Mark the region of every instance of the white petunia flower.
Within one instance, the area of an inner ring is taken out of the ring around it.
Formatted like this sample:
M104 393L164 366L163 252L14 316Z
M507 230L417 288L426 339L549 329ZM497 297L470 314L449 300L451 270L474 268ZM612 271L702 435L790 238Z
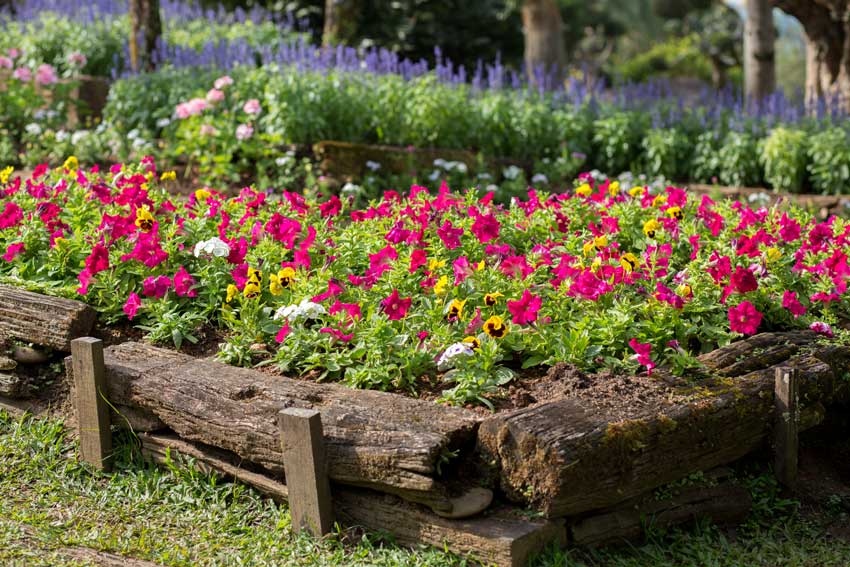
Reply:
M276 320L284 319L293 322L299 319L315 319L327 313L326 309L321 305L304 298L299 305L293 304L282 307L277 310L273 317Z
M216 257L228 257L231 251L229 245L217 237L213 237L207 240L199 242L195 245L194 252L194 257L199 257L203 254L210 255Z
M473 352L471 345L463 342L459 342L451 345L441 354L437 360L437 369L442 371L451 368L459 357L471 356Z

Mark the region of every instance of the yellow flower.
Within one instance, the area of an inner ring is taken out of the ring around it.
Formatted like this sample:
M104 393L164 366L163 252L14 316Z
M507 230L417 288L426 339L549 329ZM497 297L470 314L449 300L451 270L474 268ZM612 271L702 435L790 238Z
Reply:
M259 270L248 266L247 276L248 274L248 281L254 283L258 285L262 282L262 272Z
M686 284L680 284L676 289L676 293L683 298L687 298L691 296L692 290L690 286Z
M660 224L654 219L652 219L643 224L643 231L646 236L650 238L655 238L656 232L662 228Z
M145 179L149 182L153 180L154 178L154 173L151 171L150 171L144 175Z
M667 209L665 213L668 217L678 219L676 220L681 220L684 218L684 214L681 208L675 206Z
M160 178L161 181L171 181L176 180L176 172L174 171L169 171L163 173Z
M251 299L259 296L261 292L261 289L258 283L251 281L247 282L243 291L243 295L247 298Z
M282 287L286 288L291 286L295 279L296 271L291 267L285 267L278 272L277 276L279 280Z
M771 262L779 260L782 256L782 252L776 248L772 247L766 250L766 254L767 260Z
M620 191L620 185L619 181L614 181L609 184L608 191L609 193L612 197L617 195Z
M445 260L441 261L434 259L429 260L429 265L428 269L430 272L434 272L435 270L444 266L445 266L446 262Z
M284 291L284 287L281 283L280 278L275 274L270 274L269 279L270 280L269 287L271 293L275 296L281 295Z
M8 166L0 171L0 183L6 184L14 170L14 167Z
M592 193L592 189L590 185L585 183L576 188L576 194L586 197L590 196Z
M154 218L146 206L144 206L136 210L135 225L144 232L149 232L153 229L154 223Z
M645 192L644 188L640 186L636 186L631 188L628 192L630 196L634 197L638 197L642 196Z
M79 167L78 159L73 155L68 157L65 161L63 165L64 168L74 173Z
M211 192L205 189L199 189L194 192L194 194L196 201L204 201L211 196Z
M485 268L485 264L486 265L484 260L481 260L476 266L476 270L479 271L483 270Z
M474 336L467 336L461 341L470 345L473 350L480 348L481 344L479 339Z
M597 257L595 258L594 258L591 264L590 270L595 273L601 266L602 261L601 258Z
M451 320L460 319L462 315L463 308L467 300L454 299L451 303L447 314L447 318Z
M230 283L227 287L226 303L230 303L238 293L238 289L236 285Z
M493 293L489 293L485 294L484 298L484 302L486 306L491 306L489 307L495 306L498 302L498 298L503 296L503 294L499 292L495 292Z
M667 200L667 197L663 195L657 195L653 200L652 205L653 207L657 207L666 204Z
M625 272L629 273L633 271L639 266L639 260L633 253L627 253L620 257L620 263L623 268Z
M440 277L434 287L434 293L439 296L445 294L448 283L448 277L444 275Z
M590 256L594 254L595 249L593 241L588 241L583 244L583 248L582 248L584 256Z
M508 328L501 317L493 315L485 321L483 328L484 332L489 336L493 338L503 338L508 332Z
M608 241L607 236L603 235L602 236L596 237L593 242L593 243L596 248L596 249L600 250L608 245Z

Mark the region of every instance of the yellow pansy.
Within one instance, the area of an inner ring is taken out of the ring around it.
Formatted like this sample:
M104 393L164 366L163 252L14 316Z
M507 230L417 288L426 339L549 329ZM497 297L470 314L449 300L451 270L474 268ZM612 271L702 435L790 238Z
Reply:
M627 253L620 257L620 263L624 270L629 273L633 271L638 267L640 263L638 259L633 253Z
M616 196L620 191L620 185L619 181L614 181L609 184L608 191L610 196Z
M291 286L295 279L296 271L291 267L285 267L280 270L277 275L278 278L282 287L286 288Z
M690 286L686 284L681 284L676 288L676 292L679 296L687 298L691 296L692 290Z
M70 171L75 172L79 167L78 159L73 155L68 157L65 161L63 165L64 169L66 169Z
M14 167L8 166L0 171L0 183L7 183L11 175L14 171Z
M582 249L585 256L592 256L595 251L595 247L593 241L588 241L583 244L583 245Z
M270 274L269 279L270 280L269 287L270 292L275 296L281 295L284 291L284 287L281 283L280 278L275 274Z
M479 339L474 336L466 336L462 341L462 342L470 345L473 350L480 348L481 344Z
M137 209L136 214L135 225L144 232L149 232L153 229L154 223L154 218L146 206Z
M656 219L652 219L643 224L643 231L646 236L650 238L655 238L657 231L662 228L660 224Z
M448 283L448 277L444 275L440 277L434 287L434 291L436 295L440 296L445 294L447 289Z
M262 282L262 272L257 269L252 267L248 267L247 274L247 278L249 282L256 283L258 285Z
M585 183L576 188L576 194L586 197L590 196L592 193L592 189L590 185Z
M435 259L430 259L429 264L428 271L433 272L437 269L445 266L446 262L445 260L440 261Z
M594 239L593 243L596 248L600 250L608 245L608 240L606 235L604 235L594 238Z
M499 292L489 293L485 294L484 298L484 302L486 306L491 306L489 307L495 306L498 302L498 298L503 296L503 294Z
M199 189L194 192L194 194L196 201L204 201L211 196L211 192L205 189Z
M247 298L251 299L260 296L261 290L259 284L252 281L247 282L243 291L243 295Z
M484 269L486 265L484 260L481 260L476 266L476 271L480 271Z
M663 195L658 195L653 199L652 204L653 207L658 207L664 205L667 201L667 197Z
M483 327L484 332L489 336L493 338L503 338L508 332L508 328L501 317L494 315L487 319L484 324Z
M670 207L664 212L668 217L677 219L678 220L682 220L684 217L684 213L680 207L674 206L675 207Z
M160 177L161 182L162 181L171 181L176 180L176 172L174 171L167 171L169 172L164 172Z
M771 262L779 260L782 256L782 252L778 249L774 247L766 249L766 254L767 260Z
M226 303L230 303L238 293L239 291L236 285L230 283L227 287Z
M645 192L644 188L640 186L636 186L631 188L628 192L630 196L634 197L638 197L642 196Z
M467 300L454 299L451 303L448 310L447 317L450 319L460 319L462 315L463 308Z

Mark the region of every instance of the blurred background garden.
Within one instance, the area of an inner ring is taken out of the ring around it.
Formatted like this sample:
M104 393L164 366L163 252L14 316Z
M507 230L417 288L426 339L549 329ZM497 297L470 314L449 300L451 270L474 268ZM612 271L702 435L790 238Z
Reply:
M222 188L246 186L344 192L367 199L381 190L446 179L451 184L490 186L503 201L533 186L540 189L570 188L577 172L590 171L663 184L669 182L763 187L785 192L850 193L850 142L847 119L850 67L846 0L597 0L397 0L257 0L151 1L1 0L0 5L0 163L25 168L45 162L58 166L71 154L84 164L117 162L149 155L175 167L182 183ZM224 75L233 80L226 88L214 81Z

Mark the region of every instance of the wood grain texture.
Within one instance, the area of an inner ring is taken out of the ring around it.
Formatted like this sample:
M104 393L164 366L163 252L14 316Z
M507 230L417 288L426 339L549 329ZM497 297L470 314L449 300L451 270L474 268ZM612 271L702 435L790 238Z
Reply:
M314 409L321 413L328 460L328 476L334 482L368 487L395 494L440 510L452 510L447 487L437 477L437 464L448 451L471 448L479 419L471 412L387 393L351 389L340 385L298 381L204 360L196 360L172 351L135 343L125 343L106 349L106 366L110 399L115 403L147 409L185 439L225 449L278 474L284 472L284 461L277 424L277 412L288 407Z
M0 336L29 342L67 352L71 350L70 343L72 339L87 335L92 329L95 319L95 313L93 309L81 302L29 292L16 287L0 285Z
M321 415L318 411L298 408L288 408L277 414L285 466L286 483L289 489L289 500L293 529L297 533L305 530L315 536L325 535L332 530L334 522L330 488L326 470L326 459L321 419Z
M81 458L97 468L108 471L111 467L112 449L112 438L109 408L105 398L106 386L102 341L88 337L73 340L71 345L74 382L74 403L76 412Z
M565 529L562 522L527 518L513 509L505 507L489 512L484 516L465 520L452 520L439 517L426 507L408 502L400 498L366 489L334 485L333 492L335 511L343 525L385 532L393 535L397 543L404 545L430 545L459 554L473 556L483 564L499 567L525 567L530 556L551 544L565 543ZM228 452L186 441L172 434L151 433L140 435L143 453L154 462L164 463L168 455L173 459L179 454L193 458L201 470L241 481L279 502L288 501L289 489L285 484L267 475L244 468L238 456Z
M840 377L850 369L850 348L816 344L816 334L804 333L760 335L706 355L703 362L722 377L701 379L698 383L669 388L675 403L637 407L614 415L578 397L537 405L487 419L479 428L479 448L483 461L494 463L500 471L500 486L512 500L537 507L548 517L568 516L605 508L697 471L706 470L737 460L760 446L773 435L774 412L773 395L776 365L795 367L800 375L800 399L802 412L822 413L822 404L847 393L848 382ZM818 416L802 419L804 423L817 423Z
M799 441L798 436L800 425L799 396L799 378L797 369L782 367L776 369L775 378L775 417L774 440L775 462L774 470L777 480L786 487L794 487L797 481L798 471L798 455Z

